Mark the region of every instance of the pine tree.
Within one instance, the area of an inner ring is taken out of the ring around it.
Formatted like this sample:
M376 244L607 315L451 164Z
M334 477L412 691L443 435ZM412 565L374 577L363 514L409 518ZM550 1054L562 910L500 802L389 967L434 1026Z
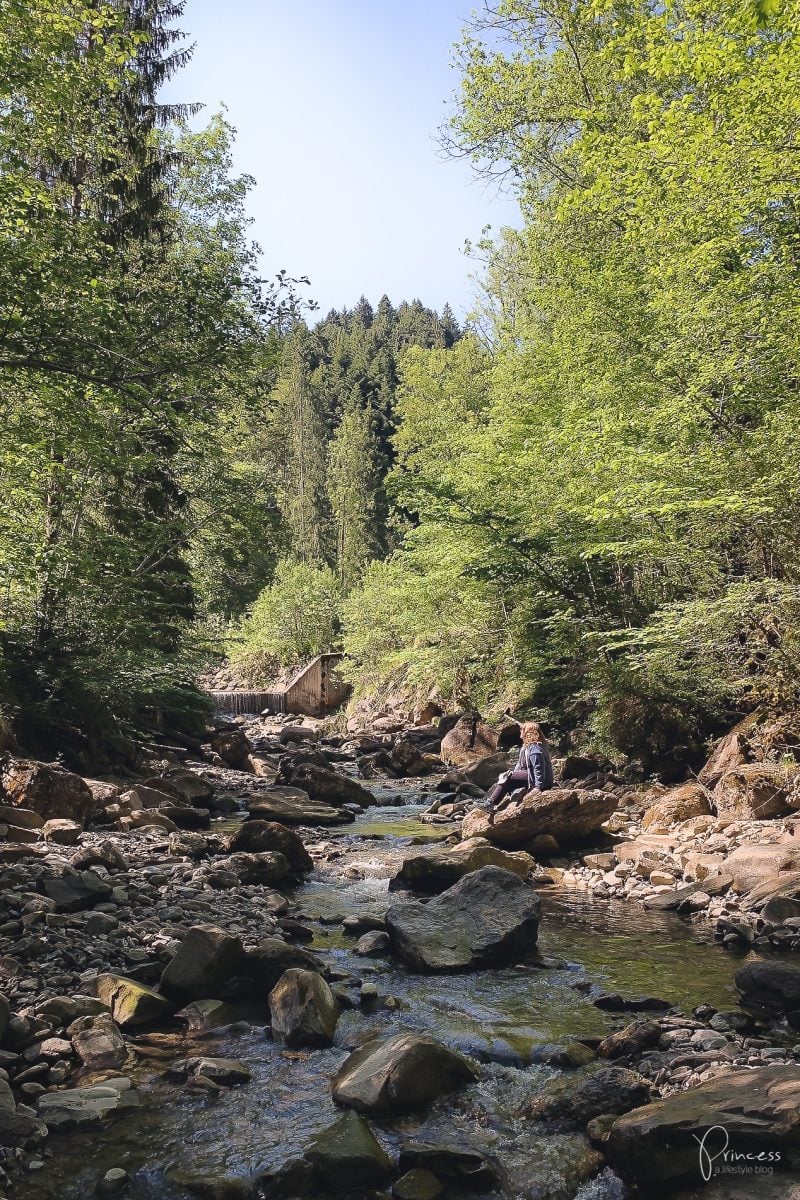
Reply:
M366 564L378 555L382 541L378 524L378 496L380 488L379 451L373 427L371 411L362 404L360 393L356 387L352 393L330 445L328 460L328 490L336 534L336 562L341 589L345 593L358 581Z

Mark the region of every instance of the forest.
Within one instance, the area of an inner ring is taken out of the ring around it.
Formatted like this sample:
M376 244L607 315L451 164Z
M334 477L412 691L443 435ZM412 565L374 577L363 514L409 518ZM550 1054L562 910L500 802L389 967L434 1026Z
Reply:
M523 223L478 246L482 291L467 322L413 298L385 297L319 318L301 263L264 280L246 209L252 179L232 171L233 130L223 113L200 123L193 107L160 103L161 87L186 61L178 0L3 0L0 4L0 340L0 711L26 744L83 763L123 756L136 736L153 725L192 730L208 711L196 680L226 656L253 683L326 649L342 649L355 697L436 698L446 706L536 714L555 728L584 726L592 745L616 761L681 749L691 756L738 716L765 702L780 708L796 702L800 677L798 279L800 266L798 4L776 0L624 0L504 0L475 14L454 52L461 82L440 142L519 198Z

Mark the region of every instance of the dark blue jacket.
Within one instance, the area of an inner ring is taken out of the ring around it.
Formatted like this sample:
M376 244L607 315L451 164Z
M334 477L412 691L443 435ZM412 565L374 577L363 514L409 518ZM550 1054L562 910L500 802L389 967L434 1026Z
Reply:
M548 748L544 745L539 743L533 743L521 748L514 771L527 771L529 790L535 787L542 791L547 790L553 787L554 779L552 762Z

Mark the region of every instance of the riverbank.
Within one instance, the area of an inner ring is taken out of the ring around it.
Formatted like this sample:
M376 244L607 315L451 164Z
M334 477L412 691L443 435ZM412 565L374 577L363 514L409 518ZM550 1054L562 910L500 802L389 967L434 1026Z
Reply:
M535 868L541 905L537 940L489 967L452 974L421 974L399 961L387 932L387 908L416 900L388 888L412 855L449 854L460 827L421 820L442 778L366 780L369 804L335 808L343 819L327 827L279 827L240 817L289 798L292 783L186 758L181 767L212 787L215 805L238 812L214 819L205 831L142 827L80 831L73 847L29 843L37 851L2 866L0 969L10 1012L0 1054L15 1106L6 1126L5 1192L16 1200L115 1194L137 1199L321 1194L321 1178L339 1195L462 1196L476 1189L503 1200L604 1200L648 1192L653 1182L611 1136L623 1113L675 1102L747 1072L751 1109L770 1107L758 1087L776 1069L796 1088L796 1036L786 1022L761 1021L741 1007L734 978L744 964L775 959L729 952L715 942L712 924L566 884L562 868ZM381 1045L398 1034L431 1040L467 1065L464 1081L439 1095L419 1097L412 1085L400 1112L337 1102L330 1087L352 1053L374 1038ZM335 1002L336 1018L322 1046L308 1040L309 1007L280 1007L274 988L289 971L321 978ZM268 749L276 734L265 732L257 754L286 773L309 768L308 752ZM321 746L315 752L348 791L356 773L350 752ZM177 971L199 925L221 931L193 952ZM289 1022L301 1030L296 1045L280 1039ZM331 1144L324 1131L353 1115ZM124 998L107 977L132 981ZM681 1176L667 1185L673 1194L691 1180Z

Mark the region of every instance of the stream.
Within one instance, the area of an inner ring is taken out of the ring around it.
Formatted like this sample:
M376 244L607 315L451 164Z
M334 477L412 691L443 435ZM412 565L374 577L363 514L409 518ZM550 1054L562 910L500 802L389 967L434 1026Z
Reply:
M610 1170L592 1178L594 1156L582 1135L547 1132L514 1116L526 1099L545 1089L564 1072L540 1065L526 1066L533 1046L574 1037L601 1037L632 1018L599 1010L591 1000L600 990L663 997L687 1012L702 1001L724 1009L736 1005L733 975L742 962L716 946L709 930L688 924L670 913L648 912L632 904L593 900L586 892L543 892L539 944L545 963L455 976L415 976L389 961L355 956L355 941L335 919L355 913L382 914L390 900L388 880L413 844L446 836L450 829L420 822L421 804L369 809L353 825L318 832L327 849L326 860L293 895L298 912L316 931L310 947L321 953L345 985L349 974L372 981L389 1003L368 1014L357 1008L343 1010L332 1049L291 1051L277 1047L265 1033L267 1007L236 1015L248 1018L204 1038L197 1052L242 1060L253 1072L251 1083L211 1096L179 1089L160 1078L167 1062L142 1057L127 1073L142 1090L143 1106L123 1115L100 1133L54 1136L19 1200L78 1200L92 1195L98 1179L111 1168L124 1168L131 1178L125 1195L132 1200L189 1200L179 1178L181 1170L214 1178L255 1176L303 1152L311 1138L340 1114L330 1098L329 1079L345 1057L369 1033L388 1034L402 1028L422 1030L481 1061L482 1081L436 1103L428 1113L371 1124L390 1153L412 1135L495 1155L507 1174L502 1200L616 1200L627 1193Z

